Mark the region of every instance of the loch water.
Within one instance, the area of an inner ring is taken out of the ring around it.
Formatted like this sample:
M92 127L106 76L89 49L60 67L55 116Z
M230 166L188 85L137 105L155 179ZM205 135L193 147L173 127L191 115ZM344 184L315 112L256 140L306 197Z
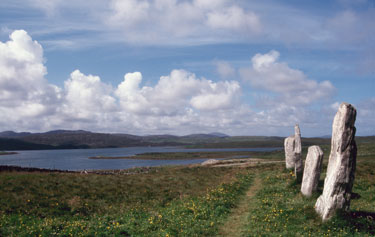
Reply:
M156 160L120 159L89 159L89 157L99 156L108 157L131 156L142 153L157 152L214 152L237 151L273 151L281 148L242 148L220 149L187 149L179 147L130 147L128 148L115 148L93 149L77 149L55 150L43 150L21 151L16 151L18 154L10 155L4 155L0 156L0 165L11 165L15 166L65 170L75 171L82 170L115 169L126 169L136 167L174 165L181 165L201 163L207 159L164 160Z

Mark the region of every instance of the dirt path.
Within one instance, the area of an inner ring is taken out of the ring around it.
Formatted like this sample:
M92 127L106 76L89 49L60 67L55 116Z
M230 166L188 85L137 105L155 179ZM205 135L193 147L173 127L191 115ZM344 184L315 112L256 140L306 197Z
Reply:
M257 173L251 186L242 199L238 204L232 211L229 216L226 222L222 226L219 230L219 236L224 236L233 237L240 236L244 226L246 225L247 219L249 215L250 210L249 209L249 204L257 192L261 185L262 181Z
M255 166L259 164L270 164L281 163L285 163L285 161L281 161L269 160L271 161L266 160L262 160L258 159L260 160L251 160L243 163L234 161L226 164L216 164L211 166L214 167L227 167L240 166L244 167L249 166Z

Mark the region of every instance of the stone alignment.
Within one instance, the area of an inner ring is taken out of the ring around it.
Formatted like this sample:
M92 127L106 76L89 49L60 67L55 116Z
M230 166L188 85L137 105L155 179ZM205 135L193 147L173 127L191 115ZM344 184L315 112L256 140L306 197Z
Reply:
M356 130L354 126L356 115L356 109L350 104L346 103L342 103L339 108L335 116L333 123L332 130L331 151L328 164L327 173L324 184L323 194L318 199L315 205L316 212L322 217L323 221L330 219L335 214L336 210L341 210L348 211L350 207L350 204L356 164L356 159L357 149L355 141L355 134Z

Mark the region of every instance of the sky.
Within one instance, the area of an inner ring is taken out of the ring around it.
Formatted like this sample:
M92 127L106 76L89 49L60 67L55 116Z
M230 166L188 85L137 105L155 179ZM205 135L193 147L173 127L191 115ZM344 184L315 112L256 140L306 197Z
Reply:
M140 135L159 134L185 135L195 133L221 132L230 135L247 135L287 136L294 133L294 124L300 124L302 136L310 137L330 135L334 116L341 102L353 103L357 110L357 136L375 135L375 0L328 0L322 1L272 0L109 0L0 0L0 130L40 132L59 129L77 130L82 129L96 132L125 133Z

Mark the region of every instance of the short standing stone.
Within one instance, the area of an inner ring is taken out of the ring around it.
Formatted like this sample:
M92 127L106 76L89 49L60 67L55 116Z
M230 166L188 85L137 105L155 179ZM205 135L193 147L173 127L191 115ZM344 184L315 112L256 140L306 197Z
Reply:
M295 134L296 135L287 137L284 141L285 157L286 164L286 168L289 169L295 168L295 166L296 162L300 162L299 159L302 159L301 154L302 149L301 142L301 136L300 129L298 124L296 124L295 127Z
M285 157L286 163L286 167L287 169L291 169L295 167L295 162L294 145L294 136L288 136L284 141Z
M354 125L356 117L356 109L351 104L343 103L340 106L338 111L335 116L332 129L331 152L328 165L326 178L325 179L323 193L318 199L315 205L315 209L322 218L324 220L330 219L335 213L337 209L348 211L350 207L350 203L356 165L356 157L357 149L355 141L355 129Z
M317 190L322 166L323 156L323 152L319 146L309 146L308 151L307 158L306 158L301 189L302 194L309 197Z

